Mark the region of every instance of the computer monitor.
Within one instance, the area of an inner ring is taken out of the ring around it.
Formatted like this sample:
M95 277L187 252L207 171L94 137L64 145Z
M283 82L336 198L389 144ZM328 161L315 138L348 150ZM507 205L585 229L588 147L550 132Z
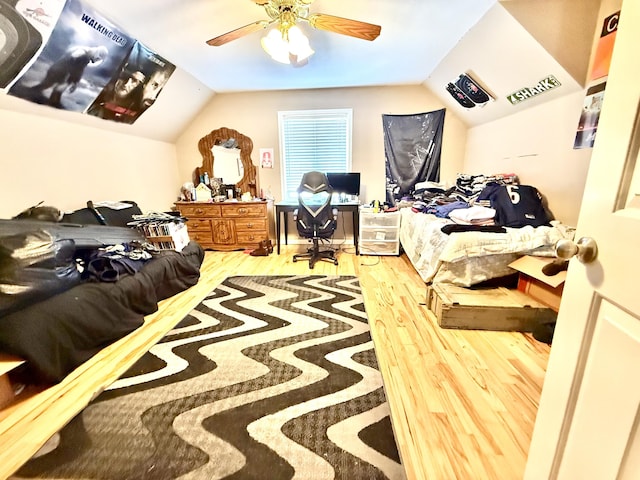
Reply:
M360 195L360 172L350 172L348 173L327 173L327 178L334 194L343 194L355 197Z

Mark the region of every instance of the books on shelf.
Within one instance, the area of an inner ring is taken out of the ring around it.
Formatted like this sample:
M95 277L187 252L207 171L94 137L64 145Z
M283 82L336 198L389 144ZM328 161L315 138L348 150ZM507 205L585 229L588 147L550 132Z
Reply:
M157 248L163 250L171 249L172 250L181 251L188 244L190 240L184 217L177 216L165 213L148 213L141 215L133 215L134 221L127 223L142 233L148 242L152 244Z

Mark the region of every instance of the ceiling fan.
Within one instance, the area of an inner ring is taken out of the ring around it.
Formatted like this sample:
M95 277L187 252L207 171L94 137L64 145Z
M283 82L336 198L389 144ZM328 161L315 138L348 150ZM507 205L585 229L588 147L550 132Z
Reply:
M236 29L211 39L205 42L212 46L219 46L270 26L276 24L285 38L288 31L299 21L307 22L314 28L371 41L375 40L379 35L381 30L380 26L364 22L321 13L309 14L309 6L314 0L251 0L257 4L263 6L270 20L260 20Z

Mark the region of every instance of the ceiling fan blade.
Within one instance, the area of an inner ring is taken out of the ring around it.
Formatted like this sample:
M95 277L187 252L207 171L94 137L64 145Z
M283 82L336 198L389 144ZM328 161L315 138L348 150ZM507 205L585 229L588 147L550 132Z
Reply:
M246 35L266 28L271 22L264 20L260 20L231 31L219 36L209 40L205 43L212 46L218 46L222 45Z
M375 40L379 35L381 31L380 26L364 22L326 14L311 14L307 19L311 26L315 28L358 38L371 41Z

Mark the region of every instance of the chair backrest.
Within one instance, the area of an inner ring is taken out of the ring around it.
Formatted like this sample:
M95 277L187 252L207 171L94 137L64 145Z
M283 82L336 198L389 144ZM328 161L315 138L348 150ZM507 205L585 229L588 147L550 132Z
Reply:
M299 235L309 238L315 236L322 238L326 238L332 235L335 230L336 224L331 206L331 202L332 190L325 174L321 172L312 171L304 174L298 189L298 198L299 204L296 224Z

